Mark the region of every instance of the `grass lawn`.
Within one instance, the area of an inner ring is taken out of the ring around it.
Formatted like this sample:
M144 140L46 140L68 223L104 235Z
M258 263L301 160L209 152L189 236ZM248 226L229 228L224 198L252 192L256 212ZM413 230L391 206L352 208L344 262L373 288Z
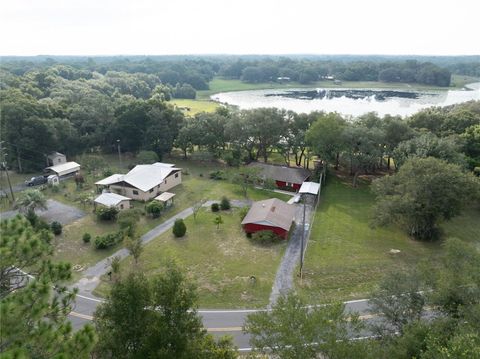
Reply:
M217 107L219 107L219 104L213 101L207 100L201 100L179 99L171 99L171 103L182 109L183 113L187 116L193 116L198 113L203 112L214 112Z
M308 84L301 84L297 82L279 83L272 82L266 83L246 83L239 80L231 79L226 79L219 77L215 77L209 84L210 89L196 92L198 99L209 99L212 94L223 92L269 89L306 88L314 88L319 87L326 88L384 88L428 90L447 90L450 88L424 85L419 84L393 83L388 83L373 81L342 81L342 83L337 85L330 81L319 81ZM463 84L478 81L478 79L471 77L452 75L452 87L463 87Z
M441 242L429 243L414 241L399 229L395 227L377 228L373 229L369 225L374 197L366 184L356 189L332 176L322 192L322 201L318 208L306 254L305 265L305 276L302 282L297 279L297 291L311 303L326 302L333 300L345 300L365 298L387 271L410 269L422 259L435 260L442 253ZM480 223L478 219L478 211L473 209L443 226L445 236L455 236L463 240L480 242L478 236L480 232ZM389 254L390 248L402 251L397 254Z
M213 221L216 215L207 209L200 211L195 222L192 216L186 219L187 233L184 238L175 238L170 231L150 242L145 248L140 258L139 268L135 268L132 258L128 258L123 261L121 267L123 273L131 269L144 271L148 276L163 271L166 261L173 259L179 266L186 270L188 276L198 285L199 301L199 306L203 308L238 308L261 307L267 304L274 278L279 264L286 247L286 242L268 246L260 246L253 243L246 237L241 228L238 210L227 211L220 213L224 222L217 230ZM102 279L106 280L96 289L96 294L105 295L109 287L106 277ZM255 276L255 283L249 278Z

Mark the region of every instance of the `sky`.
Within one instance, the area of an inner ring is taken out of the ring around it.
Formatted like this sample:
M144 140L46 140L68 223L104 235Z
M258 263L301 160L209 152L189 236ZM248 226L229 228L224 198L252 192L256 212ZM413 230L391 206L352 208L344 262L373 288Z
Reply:
M0 0L0 55L160 55L183 54L376 54L399 55L480 55L480 5L478 0L404 0L400 1L380 0L204 0Z

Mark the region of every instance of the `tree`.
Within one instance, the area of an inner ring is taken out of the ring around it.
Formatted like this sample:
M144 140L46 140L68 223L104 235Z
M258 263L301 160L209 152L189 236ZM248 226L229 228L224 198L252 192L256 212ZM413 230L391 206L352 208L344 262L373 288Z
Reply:
M243 167L238 170L233 172L232 171L231 182L237 184L241 187L242 192L245 198L247 198L247 194L248 188L252 186L258 182L259 178L259 169L251 167Z
M344 304L333 304L324 306L308 307L297 295L289 294L280 298L270 311L262 311L249 315L246 320L245 329L251 336L250 342L255 352L271 355L282 358L317 358L322 355L329 358L352 358L352 353L356 353L358 358L362 357L363 344L358 341L352 341L351 338L359 334L361 326L358 316L353 314L349 317L344 311Z
M205 200L201 200L197 202L192 206L193 218L194 216L194 221L196 221L196 218L201 208L202 208L206 201Z
M384 278L376 290L370 296L369 304L371 312L382 316L383 320L378 324L374 326L375 331L382 335L389 334L402 333L405 325L420 320L427 300L421 292L420 277L415 273L393 272Z
M319 114L317 119L308 130L306 133L306 140L309 146L312 148L313 152L326 162L335 161L335 168L338 169L340 153L345 146L343 142L342 134L346 126L346 122L338 113L330 113L326 114Z
M119 211L117 220L120 230L124 232L126 236L131 237L129 238L134 238L136 233L137 225L141 215L140 211L137 209L128 209L121 211Z
M184 236L186 232L187 229L183 219L179 218L175 220L172 231L175 237L179 238Z
M217 342L207 334L195 309L197 297L195 287L187 281L182 272L174 264L169 263L164 273L154 276L150 281L142 274L134 272L114 283L106 302L98 307L94 317L94 321L99 337L97 352L101 358L144 358L148 357L163 358L219 358L236 358L236 352L233 348L230 341L221 339Z
M126 241L126 247L130 254L133 256L135 264L136 266L138 263L138 261L143 251L144 250L142 241L140 237L128 237Z
M221 215L217 215L214 219L214 224L215 224L218 231L220 225L221 224L225 223L223 221L223 217L222 219Z
M51 262L52 247L50 246L51 234L47 231L35 232L27 220L19 217L13 219L2 221L0 225L1 280L0 323L0 352L2 357L9 358L88 358L96 338L93 329L89 325L74 333L70 322L67 317L71 310L76 291L69 292L64 283L71 279L71 266L66 263L55 263ZM33 276L29 278L21 269L28 270Z
M159 201L153 200L147 204L145 208L147 213L150 214L153 218L157 218L160 217L161 211L163 210L163 206Z
M30 189L23 192L19 199L17 200L16 207L20 209L20 211L24 213L29 217L35 217L35 209L39 208L40 209L45 209L47 208L45 196L38 190Z
M448 220L459 214L463 207L469 202L477 198L479 191L479 182L473 175L464 173L458 165L450 164L442 160L431 158L417 158L408 160L395 175L384 177L373 182L373 189L377 198L375 210L375 217L376 223L382 225L390 223L396 223L406 229L409 235L417 239L429 240L437 238L439 234L438 225L441 220Z
M138 163L145 164L151 164L159 161L159 158L157 154L153 151L141 151L137 154L136 158Z

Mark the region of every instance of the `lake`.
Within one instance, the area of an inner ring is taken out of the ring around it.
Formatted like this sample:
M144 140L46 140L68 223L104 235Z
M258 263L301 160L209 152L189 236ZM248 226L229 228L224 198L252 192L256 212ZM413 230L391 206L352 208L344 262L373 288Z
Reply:
M410 90L403 88L379 89L325 88L276 89L228 92L213 94L210 99L218 102L236 106L242 109L248 109L264 107L275 107L302 113L308 113L314 111L338 112L344 115L358 116L368 112L376 111L381 117L387 114L393 115L408 116L422 109L434 106L445 106L473 100L480 100L480 83L468 84L465 89L460 89L440 91L430 91Z

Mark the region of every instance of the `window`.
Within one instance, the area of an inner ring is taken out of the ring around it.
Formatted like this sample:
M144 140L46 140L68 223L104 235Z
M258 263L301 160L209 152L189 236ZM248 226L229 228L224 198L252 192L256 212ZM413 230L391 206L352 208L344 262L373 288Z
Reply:
M120 209L123 209L124 207L124 205L122 203L120 206Z
M137 190L132 190L132 192L134 195L138 195L139 194Z
M164 183L167 184L167 179L166 180L165 178Z
M175 178L178 178L178 173L175 173Z
M153 192L153 188L152 187L149 191L151 194Z

